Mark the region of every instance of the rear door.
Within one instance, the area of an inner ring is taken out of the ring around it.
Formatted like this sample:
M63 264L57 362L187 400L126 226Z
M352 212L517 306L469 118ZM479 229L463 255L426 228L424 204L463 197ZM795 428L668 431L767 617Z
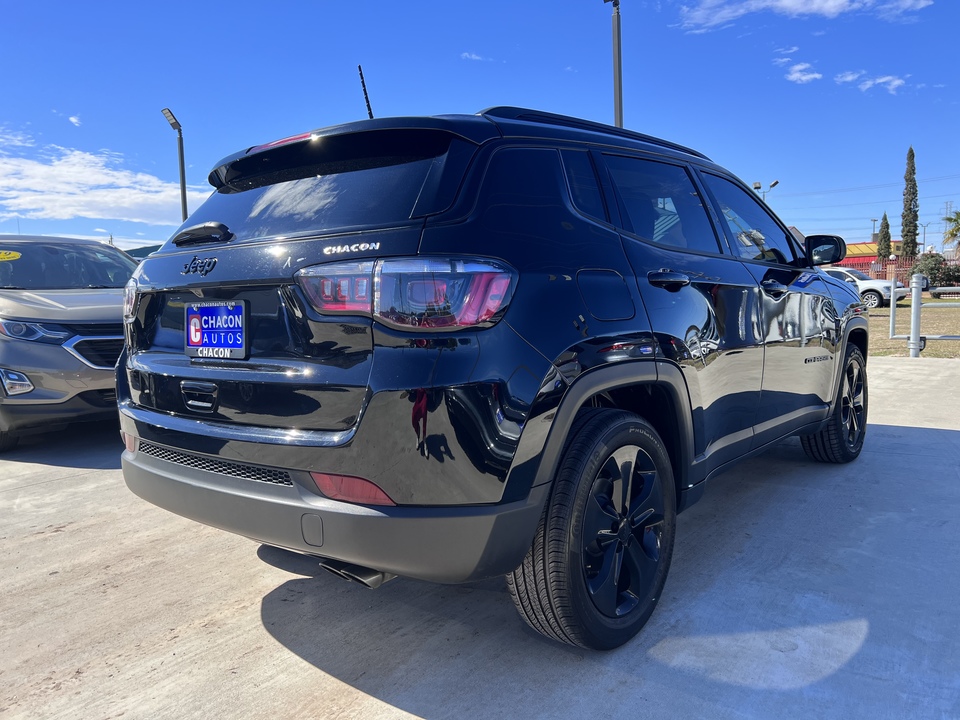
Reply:
M689 171L681 165L635 156L607 153L600 155L619 207L622 242L636 278L662 356L680 365L692 399L696 453L706 464L707 472L746 451L751 446L762 381L763 355L759 333L759 288L756 280L737 258L724 254L702 198Z

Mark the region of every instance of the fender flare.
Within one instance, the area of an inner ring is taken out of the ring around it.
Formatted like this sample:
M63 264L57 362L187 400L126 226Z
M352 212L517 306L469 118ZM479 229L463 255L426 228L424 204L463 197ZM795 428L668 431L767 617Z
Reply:
M509 488L512 481L526 485L526 490L551 483L557 471L577 413L591 397L599 393L636 385L654 385L666 393L676 412L673 419L677 445L671 455L678 495L704 480L703 471L695 465L693 453L694 444L693 417L688 389L680 368L674 364L664 361L640 360L629 361L598 367L582 373L565 391L557 407L541 416L549 425L545 440L541 441L543 434L524 432L516 458L529 458L526 462L515 463L506 482ZM526 483L516 476L526 475ZM538 451L529 445L541 445ZM534 472L530 472L532 463L536 463Z

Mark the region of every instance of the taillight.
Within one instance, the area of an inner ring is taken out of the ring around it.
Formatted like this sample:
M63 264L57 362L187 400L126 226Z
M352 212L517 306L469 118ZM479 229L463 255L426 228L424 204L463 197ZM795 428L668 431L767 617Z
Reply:
M381 488L371 481L358 477L324 473L310 472L311 476L322 494L331 499L369 505L392 506L397 505Z
M508 267L495 261L483 259L392 258L373 262L334 263L306 268L296 273L298 282L317 311L324 314L363 314L394 328L438 331L490 326L499 320L508 307L516 276Z
M335 263L305 268L297 273L297 279L311 303L321 314L357 314L370 315L372 306L372 289L374 265L373 261L359 262Z

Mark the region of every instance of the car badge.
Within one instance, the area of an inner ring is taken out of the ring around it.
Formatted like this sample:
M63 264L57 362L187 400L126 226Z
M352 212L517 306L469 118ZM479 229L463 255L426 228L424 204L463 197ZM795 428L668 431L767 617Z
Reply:
M203 277L213 270L217 263L217 258L213 257L201 259L195 256L189 263L184 264L181 274L186 275L195 273Z

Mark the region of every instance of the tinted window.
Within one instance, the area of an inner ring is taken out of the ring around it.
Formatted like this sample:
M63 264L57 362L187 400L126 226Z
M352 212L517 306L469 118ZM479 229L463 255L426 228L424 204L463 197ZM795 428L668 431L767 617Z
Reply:
M846 281L847 277L844 273L840 271L828 269L824 271L829 275L839 280Z
M116 249L107 245L92 245L49 242L9 242L0 242L0 288L17 288L33 290L52 289L78 289L95 287L122 288L132 275L137 263Z
M604 158L616 187L621 204L625 229L647 240L669 247L715 253L719 252L719 246L700 196L686 170L678 166L636 158L610 155Z
M703 177L706 185L718 202L720 214L727 223L733 251L746 259L786 264L794 261L795 257L790 238L777 222L763 207L754 195L727 179L705 173Z
M409 221L417 205L430 204L420 195L425 189L434 194L441 192L434 180L441 178L452 135L421 131L392 131L331 137L280 148L237 161L223 172L228 184L213 194L189 219L191 225L207 222L224 222L239 239L316 232L360 226L366 227L387 226ZM449 179L446 185L460 186L458 177Z
M561 154L574 206L587 215L604 221L608 219L591 159L587 152L581 151L564 150Z

